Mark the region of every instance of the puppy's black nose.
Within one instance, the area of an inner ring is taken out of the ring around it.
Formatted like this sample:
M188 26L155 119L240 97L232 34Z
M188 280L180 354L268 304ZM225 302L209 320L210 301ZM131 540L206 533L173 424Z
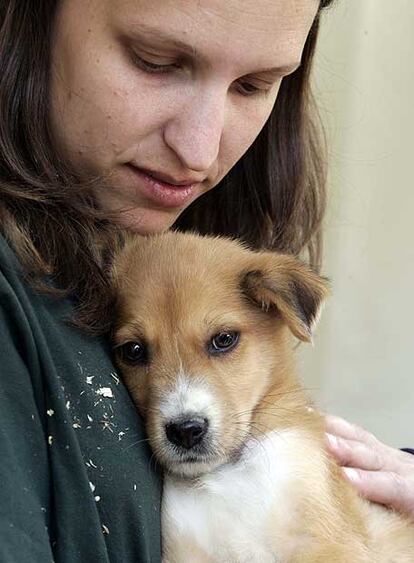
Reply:
M208 429L208 422L205 418L204 420L187 420L175 423L166 424L166 434L169 441L176 445L186 449L190 449L201 442Z

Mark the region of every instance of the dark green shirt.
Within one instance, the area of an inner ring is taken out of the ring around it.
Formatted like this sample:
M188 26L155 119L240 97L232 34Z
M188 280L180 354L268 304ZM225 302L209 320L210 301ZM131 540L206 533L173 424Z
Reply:
M110 360L107 344L103 339L91 338L64 323L74 309L69 300L60 300L35 293L22 281L16 259L4 239L0 238L0 563L99 563L114 562L125 563L160 562L160 482L146 441L142 423L127 392Z

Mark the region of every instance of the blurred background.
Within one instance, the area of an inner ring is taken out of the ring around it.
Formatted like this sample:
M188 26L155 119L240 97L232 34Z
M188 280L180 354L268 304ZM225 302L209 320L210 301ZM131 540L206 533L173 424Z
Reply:
M322 409L345 417L364 426L390 445L414 447L414 179L414 0L337 0L336 4L324 17L315 68L315 93L325 125L330 155L329 206L325 227L324 273L332 280L333 294L326 306L315 339L314 347L303 345L299 347L303 380Z

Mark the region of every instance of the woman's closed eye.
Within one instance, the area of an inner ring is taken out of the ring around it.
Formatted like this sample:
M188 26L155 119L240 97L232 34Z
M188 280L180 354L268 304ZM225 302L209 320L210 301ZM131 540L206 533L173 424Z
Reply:
M182 69L182 64L178 62L166 62L164 63L151 61L140 56L134 52L133 55L133 62L139 69L149 74L167 74ZM235 88L241 95L246 97L258 95L264 95L270 92L272 86L271 84L267 84L262 87L246 81L239 81L235 83Z
M150 61L142 57L135 53L133 53L132 57L135 65L139 68L145 72L149 74L162 74L174 71L180 69L180 65L176 62L172 62L164 63Z
M236 86L238 92L244 96L266 95L270 92L272 88L271 85L266 85L266 87L260 87L254 84L247 82L239 82Z

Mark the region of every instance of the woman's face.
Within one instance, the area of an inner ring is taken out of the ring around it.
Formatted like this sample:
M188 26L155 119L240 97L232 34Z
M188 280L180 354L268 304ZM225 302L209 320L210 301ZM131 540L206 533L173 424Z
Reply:
M103 176L103 182L95 194L101 205L109 211L121 211L120 219L123 225L141 233L158 232L170 227L184 209L198 197L215 186L248 149L264 125L273 107L283 76L293 72L299 65L304 44L319 4L316 0L87 0L62 0L57 15L52 53L51 118L56 141L63 156L82 173Z

